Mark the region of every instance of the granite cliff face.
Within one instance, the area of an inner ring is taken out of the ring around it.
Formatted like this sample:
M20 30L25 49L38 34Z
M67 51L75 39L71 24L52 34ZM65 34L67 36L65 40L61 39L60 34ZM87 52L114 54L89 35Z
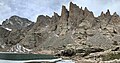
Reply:
M9 34L3 39L8 39L5 42L6 45L10 45L10 46L18 44L18 43L23 46L27 48L34 49L53 49L55 50L63 48L69 46L71 46L75 48L92 47L98 47L104 49L109 49L115 47L116 45L120 45L120 39L119 41L120 35L119 37L120 31L120 18L118 14L116 12L112 15L111 15L109 10L108 9L106 13L102 12L101 11L101 15L95 18L93 12L88 10L86 7L83 9L76 5L71 2L70 1L69 12L68 9L67 10L65 6L62 6L61 14L60 16L56 13L54 11L54 15L52 17L40 15L38 17L36 23L34 23L25 18L22 18L17 16L13 16L6 20L2 23L1 27L6 28L12 29L12 31L5 32ZM0 30L1 33L3 31L1 30ZM117 44L114 44L115 43Z
M88 47L99 47L104 49L108 49L113 47L116 46L114 43L118 43L119 46L119 39L115 39L115 38L119 38L119 32L120 34L119 27L120 29L119 24L120 18L117 14L116 12L112 15L111 15L109 10L108 9L106 13L101 12L101 15L95 18L93 12L88 10L86 7L83 9L76 5L71 2L70 3L69 12L64 5L63 7L62 5L61 16L60 16L56 13L51 17L47 16L43 16L43 15L38 16L37 21L33 27L29 30L25 36L25 38L20 41L20 45L21 44L28 48L35 48L52 49L58 49L64 46L68 46L66 45L71 44L76 47L78 47L75 45L79 45L86 44L83 46Z

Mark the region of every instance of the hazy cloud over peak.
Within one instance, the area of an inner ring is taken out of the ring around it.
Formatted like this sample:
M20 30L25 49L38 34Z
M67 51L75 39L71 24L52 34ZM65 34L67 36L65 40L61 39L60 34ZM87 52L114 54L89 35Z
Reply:
M53 15L53 12L58 12L56 13L60 14L62 4L63 5L65 5L68 9L69 5L68 7L70 1L71 1L81 7L82 6L83 8L86 7L91 11L93 11L95 15L96 16L100 15L101 11L102 11L106 12L108 8L109 10L110 8L111 13L116 12L120 15L120 0L0 0L0 22L1 22L7 18L8 18L13 15L16 15L27 18L33 21L36 21L37 16L42 14L45 15L49 15L49 16Z

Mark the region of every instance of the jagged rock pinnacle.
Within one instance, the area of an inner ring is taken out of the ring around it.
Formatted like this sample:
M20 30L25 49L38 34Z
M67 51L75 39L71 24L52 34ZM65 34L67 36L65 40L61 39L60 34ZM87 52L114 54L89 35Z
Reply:
M70 3L69 10L69 14L72 15L74 11L74 6L75 6L71 1Z
M82 6L80 9L82 10Z
M86 6L84 10L85 11L89 11Z
M119 16L115 11L112 16L114 16L119 17Z
M111 16L109 9L108 9L106 13L106 16Z
M55 18L56 16L59 17L59 16L55 11L54 14Z
M102 11L99 17L105 18L105 15L103 11Z
M78 5L71 3L73 2L70 2L69 11L70 18L71 17L78 17L76 16L80 15L84 13L79 13L82 11L82 7L80 10L79 6L76 6Z
M63 19L67 20L69 16L69 12L66 8L65 6L62 6L61 18L62 19Z
M84 12L84 17L89 17L87 16L91 17L94 17L93 12L88 10L87 7L85 7Z

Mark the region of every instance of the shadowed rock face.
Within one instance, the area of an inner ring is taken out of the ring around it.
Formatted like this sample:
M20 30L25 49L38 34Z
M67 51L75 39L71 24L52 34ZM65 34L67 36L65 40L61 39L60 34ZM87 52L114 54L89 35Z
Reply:
M117 14L116 12L112 15L111 15L109 10L108 9L106 13L101 12L101 15L97 17L94 17L94 15L92 11L89 11L85 6L85 9L84 10L75 4L74 4L71 2L70 1L69 12L64 5L63 7L62 5L61 16L54 12L54 14L52 17L40 15L37 17L37 21L35 24L31 24L34 22L32 22L27 19L18 17L19 16L13 16L8 19L7 20L3 22L2 26L5 27L12 28L10 29L15 29L17 30L12 30L8 36L7 37L8 41L5 43L10 44L14 44L14 45L18 43L21 45L22 45L27 48L35 49L39 48L38 49L42 48L43 49L58 49L69 44L78 45L82 45L78 47L82 47L83 45L86 47L100 47L103 49L108 49L116 46L112 43L117 42L117 45L120 45L119 41L120 27L120 18ZM77 47L76 45L75 47Z

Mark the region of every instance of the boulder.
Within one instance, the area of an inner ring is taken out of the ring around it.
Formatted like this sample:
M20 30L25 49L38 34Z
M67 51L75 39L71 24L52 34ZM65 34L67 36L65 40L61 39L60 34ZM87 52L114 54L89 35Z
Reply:
M73 50L75 49L68 49L61 52L62 57L63 56L72 56L76 54L77 53Z

